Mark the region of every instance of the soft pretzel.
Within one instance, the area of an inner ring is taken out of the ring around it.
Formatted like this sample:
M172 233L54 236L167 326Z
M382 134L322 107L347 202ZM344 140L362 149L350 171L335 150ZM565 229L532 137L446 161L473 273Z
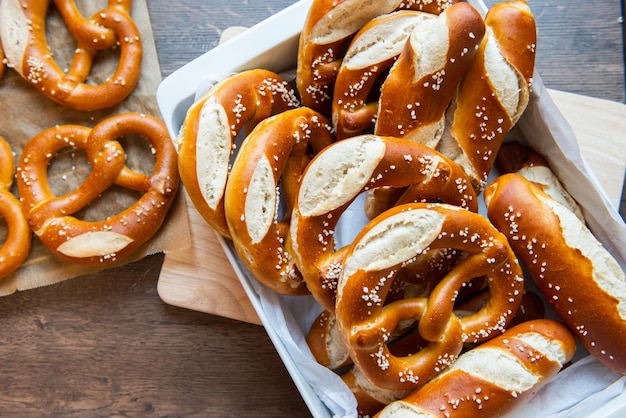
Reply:
M381 88L377 117L374 131L377 135L403 137L435 148L443 132L445 111L452 99L460 80L470 64L485 31L483 19L471 5L461 2L449 7L435 19L425 20L415 27L398 59L391 69Z
M81 264L97 265L108 264L127 257L156 233L161 225L176 194L179 180L176 165L176 152L163 122L151 116L135 113L127 113L111 117L90 128L76 125L60 125L45 130L31 139L24 148L18 167L17 185L23 208L30 226L38 237L53 253L66 260ZM47 172L48 165L57 153L68 146L83 149L92 167L88 177L76 190L61 196L54 195L48 183ZM89 222L72 216L85 207L113 184L141 193L141 197L127 209L104 220ZM117 139L130 134L139 135L149 142L156 156L154 173L147 175L133 171L125 165L125 153Z
M13 182L15 167L11 148L4 138L0 137L0 215L5 221L8 231L6 239L0 247L0 279L7 276L19 268L27 257L29 253L31 245L31 232L23 212L20 202L10 191Z
M224 205L225 215L235 249L251 273L263 284L280 294L308 294L308 290L293 260L288 240L289 222L294 193L301 174L313 153L318 152L334 141L331 124L321 114L305 107L289 110L261 121L245 139L234 162L225 190ZM286 214L282 220L278 213L279 193L278 186L282 183L286 193L285 200L287 205Z
M299 40L296 84L303 105L316 110L331 119L333 87L343 56L344 50L352 37L370 20L398 9L414 9L437 14L458 0L354 0L314 0L309 9Z
M454 361L461 351L464 343L477 343L488 339L502 332L520 307L523 290L523 278L521 269L505 237L492 226L483 216L458 207L444 204L414 203L394 207L368 223L350 246L344 261L343 271L338 284L336 306L337 325L351 358L369 380L379 387L397 390L417 388ZM385 305L386 294L397 272L416 255L438 248L454 248L466 254L436 286L427 298L406 298ZM453 310L459 290L474 278L487 277L491 297L483 308L467 316L458 317ZM417 322L420 336L429 343L424 348L409 356L397 356L390 352L388 342L396 327L408 321Z
M294 91L283 78L270 71L257 69L245 71L228 77L215 85L189 108L178 138L178 165L182 182L194 206L212 228L225 237L230 236L224 213L224 194L231 162L231 154L235 152L235 141L240 132L249 131L261 121L270 116L300 106Z
M585 222L581 207L563 186L558 178L551 169L548 162L537 152L531 148L516 141L510 141L502 144L500 149L496 158L496 164L499 170L503 173L516 173L521 175L530 181L541 187L543 191L562 204L566 206L583 222Z
M378 96L374 90L377 86L386 76L388 70L393 64L404 47L407 39L414 27L424 20L429 19L435 19L435 15L416 11L404 10L380 16L371 20L357 33L349 45L337 74L333 92L332 109L332 119L337 138L341 139L363 133L367 129L373 126L378 106Z
M409 395L414 389L395 390L383 388L372 383L362 371L357 366L353 366L346 372L340 375L342 380L353 394L357 401L357 412L359 417L372 417L387 405L393 402L401 399ZM410 355L422 349L428 342L420 338L419 332L413 332L402 339L394 341L389 344L390 350L395 356L405 356Z
M357 409L359 416L372 416L389 403L407 396L411 392L406 390L402 391L380 388L369 381L357 367L353 367L352 361L338 331L335 316L324 310L313 323L307 336L307 343L317 362L326 367L339 373L342 379L354 395L357 401ZM412 354L422 349L428 344L428 340L423 339L413 324L408 324L408 328L400 331L398 335L389 336L389 351L395 356L404 356ZM544 307L539 295L533 292L525 291L519 308L512 320L507 326L509 328L527 321L543 318ZM466 293L463 288L459 293L454 309L455 313L459 316L466 316L483 308L491 295L487 289L462 301L461 293ZM422 297L427 297L429 292L418 295ZM473 344L468 344L464 349L471 348ZM395 277L392 286L399 280ZM389 303L389 295L385 303Z
M495 4L488 12L485 19L486 34L473 61L463 78L448 112L445 132L440 142L438 150L452 159L468 173L476 190L481 191L493 166L499 149L506 135L517 122L528 104L535 59L536 31L535 20L525 0L513 0Z
M590 353L609 368L626 374L626 276L618 263L593 235L581 220L566 207L542 191L540 187L518 174L510 173L501 176L488 185L484 192L489 218L496 227L506 235L520 260L525 266L550 304Z
M55 5L67 26L67 28L71 34L77 41L88 44L91 43L98 43L100 49L111 48L115 46L117 42L117 37L114 31L106 27L96 24L92 19L88 19L83 16L77 6L74 0L53 0ZM127 14L131 13L132 0L116 0L108 2L108 8L115 9Z
M558 322L543 319L526 322L510 329L503 334L461 355L455 363L424 386L401 400L391 403L374 417L380 418L401 417L502 417L512 412L530 398L563 368L566 363L573 357L575 350L574 338L568 330Z
M140 34L133 20L124 8L131 3L109 0L109 7L94 14L89 21L81 17L82 27L69 29L79 37L71 68L65 73L54 60L46 39L46 19L50 0L25 1L21 0L5 0L0 4L0 31L4 49L9 65L31 84L52 100L71 108L88 111L111 107L123 101L133 90L139 78L142 59L142 46ZM116 46L120 49L119 63L114 73L103 84L93 85L85 82L90 73L95 55L100 51ZM79 20L73 10L71 2L58 0L63 16L73 16L72 22ZM88 38L86 35L100 33L97 38Z
M347 248L335 250L334 231L341 215L361 192L383 186L402 188L410 186L397 204L415 201L442 201L472 210L477 211L477 200L468 179L460 168L435 151L425 146L402 139L369 135L362 135L341 140L326 148L313 159L304 172L295 202L291 222L291 235L293 255L297 265L313 295L324 308L333 313L337 280L341 272L342 260Z
M307 344L313 356L319 364L332 370L338 371L344 367L353 364L338 331L335 314L324 309L316 318L311 325L306 338ZM424 282L422 286L413 286L404 282L401 276L399 280L395 280L388 292L385 302L388 303L406 297L426 297L435 286L430 282ZM409 329L400 327L397 331L397 335L392 336L393 339L401 339L404 341L411 341L409 344L414 348L416 344L416 338L403 338L410 333ZM409 328L413 324L407 324Z

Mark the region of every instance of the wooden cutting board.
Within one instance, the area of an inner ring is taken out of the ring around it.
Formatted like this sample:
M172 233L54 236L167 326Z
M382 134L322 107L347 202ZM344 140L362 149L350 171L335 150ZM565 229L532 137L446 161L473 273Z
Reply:
M261 324L259 319L236 275L214 231L208 226L188 200L188 207L192 245L190 249L168 253L165 257L158 284L158 293L164 302L172 305L252 323ZM624 152L626 125L626 106L619 103L551 90L549 90L557 106L574 129L580 144L581 152L616 207L619 207L626 166L626 158Z

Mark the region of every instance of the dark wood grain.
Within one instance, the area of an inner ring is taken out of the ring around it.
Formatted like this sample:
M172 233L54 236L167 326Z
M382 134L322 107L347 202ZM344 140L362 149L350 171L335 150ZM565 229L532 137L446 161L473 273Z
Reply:
M155 291L163 256L154 255L124 267L42 288L15 294L0 300L0 360L0 416L31 416L98 417L107 416L154 417L180 417L231 416L244 417L311 416L263 328L166 305ZM539 26L538 69L547 87L624 102L624 62L619 0L574 2L562 0L529 0ZM250 26L295 2L286 0L252 2L245 0L177 1L149 0L148 4L163 77L217 45L222 32L229 26Z

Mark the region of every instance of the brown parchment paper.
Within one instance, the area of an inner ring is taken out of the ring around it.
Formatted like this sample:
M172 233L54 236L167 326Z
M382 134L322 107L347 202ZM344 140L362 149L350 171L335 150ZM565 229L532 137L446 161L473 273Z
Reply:
M103 119L117 114L133 111L160 117L155 95L161 76L146 0L134 0L131 14L142 36L143 56L140 79L132 94L120 104L108 109L90 112L79 111L67 108L50 100L26 82L9 67L0 81L0 133L10 144L17 164L24 146L36 134L55 125L76 124L91 127ZM0 297L19 291L48 285L140 259L151 254L188 248L191 244L185 201L179 193L159 231L141 248L130 257L104 267L91 267L74 264L61 259L52 253L33 235L33 243L29 257L15 273L0 280ZM72 190L88 175L90 168L81 152L68 150L56 157L49 169L49 181L54 192L58 195ZM47 38L56 61L63 68L69 68L76 42L69 34L62 19L52 5L46 23ZM76 217L89 220L103 219L129 206L138 197L127 190L114 187ZM127 152L127 166L149 174L154 166L154 160L146 141L140 138L129 137L121 140ZM118 60L118 51L102 51L96 59L88 83L100 83L114 73ZM107 6L107 0L78 0L77 4L84 16L89 17ZM0 246L4 243L7 227L0 216ZM14 184L13 192L18 195Z

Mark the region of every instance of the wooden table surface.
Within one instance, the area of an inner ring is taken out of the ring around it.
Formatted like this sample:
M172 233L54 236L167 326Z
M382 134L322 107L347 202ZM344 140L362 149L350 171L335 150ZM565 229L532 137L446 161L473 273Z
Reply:
M41 288L17 293L0 300L0 416L151 417L231 416L244 417L311 416L262 327L167 305L157 295L157 284L163 256L155 255L123 267ZM625 100L622 20L620 0L592 0L584 2L528 0L537 20L539 33L537 67L547 87L621 102ZM148 5L163 78L216 45L223 30L231 26L250 26L295 2L291 0L271 0L252 2L245 0L177 1L149 0ZM622 193L621 215L625 213L625 201Z

